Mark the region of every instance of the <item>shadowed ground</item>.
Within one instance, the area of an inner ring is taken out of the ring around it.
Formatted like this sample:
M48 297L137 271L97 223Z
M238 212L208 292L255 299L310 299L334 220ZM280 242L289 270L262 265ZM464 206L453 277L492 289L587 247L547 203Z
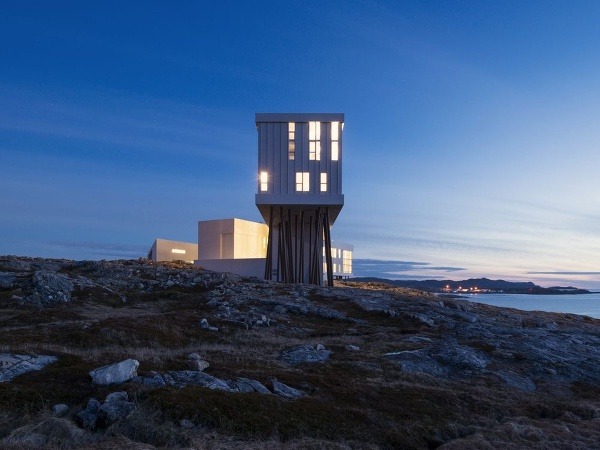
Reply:
M58 360L37 371L28 372L0 384L0 448L32 446L106 448L190 447L197 448L509 448L600 447L600 320L567 314L531 313L440 298L419 291L365 283L344 283L332 288L277 283L205 271L182 264L156 264L144 260L87 262L0 257L0 354L57 356ZM88 374L91 369L130 358L139 361L139 376L189 369L189 353L196 353L211 364L204 372L223 381L246 377L272 389L274 378L307 394L294 400L268 394L230 392L191 385L155 388L131 381L115 386L95 386ZM104 399L108 393L125 390L136 406L131 415L103 429L84 431L75 425L74 416L84 408L90 398ZM66 417L51 417L51 406L64 402L70 409Z

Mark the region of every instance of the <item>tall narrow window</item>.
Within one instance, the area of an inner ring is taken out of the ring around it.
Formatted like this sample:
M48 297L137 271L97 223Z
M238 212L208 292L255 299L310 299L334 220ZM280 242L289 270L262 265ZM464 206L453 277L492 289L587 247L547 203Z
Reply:
M321 150L321 144L320 140L321 130L321 122L309 122L309 160L320 160Z
M296 191L299 192L308 192L309 190L309 172L297 172L296 175Z
M289 123L288 124L288 159L290 160L294 160L295 158L295 123L291 122Z
M268 189L268 173L265 171L261 171L260 174L259 178L260 184L260 191L265 193Z
M323 192L327 192L327 173L323 172L320 175L320 191Z
M343 250L343 272L346 274L351 274L352 272L352 251L347 250Z
M331 122L331 161L339 161L339 122Z

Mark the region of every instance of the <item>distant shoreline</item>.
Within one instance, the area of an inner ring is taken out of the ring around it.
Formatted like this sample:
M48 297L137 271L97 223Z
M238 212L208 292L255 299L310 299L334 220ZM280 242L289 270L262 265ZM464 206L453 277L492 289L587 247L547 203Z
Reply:
M437 294L443 294L460 296L464 294L514 294L537 295L576 295L593 293L592 291L571 286L554 286L546 288L535 284L532 282L513 282L502 280L493 280L485 278L463 280L459 281L449 280L394 280L382 278L370 277L358 277L349 279L350 281L383 283L399 287L418 289Z

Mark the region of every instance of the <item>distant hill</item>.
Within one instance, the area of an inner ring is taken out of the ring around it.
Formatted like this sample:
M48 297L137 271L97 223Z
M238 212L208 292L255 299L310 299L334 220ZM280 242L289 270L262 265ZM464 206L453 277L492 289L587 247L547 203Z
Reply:
M357 278L353 278L352 281L371 282L380 282L400 287L412 288L432 292L443 292L446 287L453 291L462 288L476 288L494 291L496 292L534 294L578 294L589 293L589 291L572 287L564 287L556 286L549 288L545 288L530 282L513 282L502 280L493 280L485 278L471 279L458 281L450 280L394 280L372 277L361 277Z

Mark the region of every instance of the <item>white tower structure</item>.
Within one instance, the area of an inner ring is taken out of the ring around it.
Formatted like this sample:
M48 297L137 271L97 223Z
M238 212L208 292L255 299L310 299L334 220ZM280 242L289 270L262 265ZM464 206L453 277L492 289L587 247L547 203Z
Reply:
M333 273L330 229L345 203L342 191L342 133L345 115L341 113L258 113L255 118L258 134L258 192L256 196L256 204L269 228L265 269L265 278L287 282L322 283L324 267L326 268L328 285L333 285Z

